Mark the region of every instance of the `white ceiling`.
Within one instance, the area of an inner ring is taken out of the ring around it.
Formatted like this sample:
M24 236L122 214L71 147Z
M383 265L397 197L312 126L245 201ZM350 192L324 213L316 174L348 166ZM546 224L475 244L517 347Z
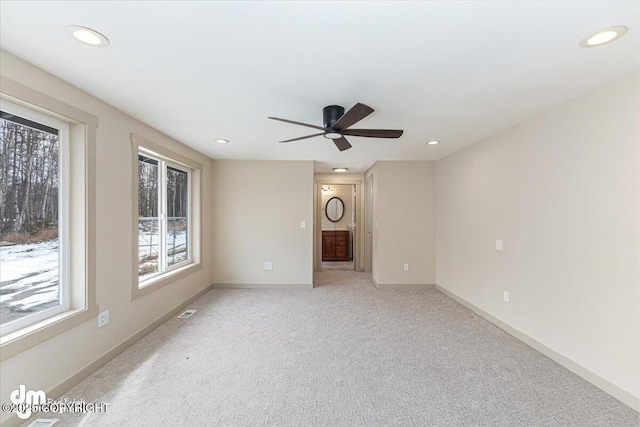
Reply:
M351 172L362 172L377 160L436 160L623 75L640 69L640 1L568 2L553 1L484 2L197 2L69 1L29 2L1 0L0 5L0 40L2 48L77 86L142 121L216 159L295 159L316 160L316 172L326 172L337 166L348 166ZM377 111L353 127L404 129L403 137L395 140L348 137L354 148L340 153L330 140L318 137L282 145L276 141L317 133L313 129L267 120L270 115L322 126L322 107L335 103L348 109L358 101L371 106ZM628 26L628 34L616 42L590 49L578 48L579 41L597 29L616 25ZM63 29L70 24L91 27L107 36L112 44L107 48L93 48L74 41ZM444 141L438 147L425 145L430 138ZM232 141L225 146L214 142L217 137Z

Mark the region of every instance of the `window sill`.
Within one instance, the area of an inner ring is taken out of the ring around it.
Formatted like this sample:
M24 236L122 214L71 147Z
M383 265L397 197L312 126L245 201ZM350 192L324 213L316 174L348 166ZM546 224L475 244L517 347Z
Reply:
M171 271L165 274L143 282L144 286L134 285L131 295L131 300L134 300L172 283L201 269L203 265L200 263L193 263Z
M87 309L72 309L46 319L11 333L5 335L0 338L0 361L3 361L32 347L54 337L59 334L77 326L97 316L99 310L97 304Z

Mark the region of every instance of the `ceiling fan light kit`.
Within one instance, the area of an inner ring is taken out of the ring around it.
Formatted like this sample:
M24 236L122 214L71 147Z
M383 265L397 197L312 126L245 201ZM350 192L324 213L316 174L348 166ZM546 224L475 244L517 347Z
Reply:
M398 138L403 134L403 130L361 129L350 129L351 126L368 116L374 111L371 107L361 103L358 103L345 113L344 107L336 105L332 105L328 106L323 109L323 127L275 117L267 117L270 119L312 128L323 131L322 132L297 138L281 141L281 143L291 142L323 135L326 139L331 139L339 150L343 151L352 147L344 135L353 136L377 138Z
M324 133L324 137L328 139L338 139L342 137L343 136L341 133L332 131L327 131Z

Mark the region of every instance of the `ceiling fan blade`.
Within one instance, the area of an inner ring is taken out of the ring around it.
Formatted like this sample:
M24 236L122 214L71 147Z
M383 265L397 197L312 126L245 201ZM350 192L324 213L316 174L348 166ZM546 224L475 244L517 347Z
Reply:
M364 129L347 129L340 132L345 135L364 137L385 138L399 138L403 134L403 130Z
M324 128L319 126L303 123L285 119L273 117L267 117L270 119L284 122L297 125L304 126L320 130L324 130Z
M333 129L338 130L342 130L346 129L371 114L374 110L370 107L360 103L358 103L348 111L333 124Z
M339 150L342 151L346 150L352 147L352 145L343 137L337 139L333 139L333 141Z
M305 136L297 138L281 141L278 142L282 143L286 143L304 139L310 138L322 135L324 135L324 132L320 133Z

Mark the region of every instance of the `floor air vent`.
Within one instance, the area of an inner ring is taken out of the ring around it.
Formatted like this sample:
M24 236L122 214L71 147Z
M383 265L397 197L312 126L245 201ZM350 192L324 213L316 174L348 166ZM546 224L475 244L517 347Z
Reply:
M178 316L178 318L188 318L192 316L197 310L195 309L188 309Z
M48 427L52 426L58 422L58 419L37 419L27 426L29 427Z

